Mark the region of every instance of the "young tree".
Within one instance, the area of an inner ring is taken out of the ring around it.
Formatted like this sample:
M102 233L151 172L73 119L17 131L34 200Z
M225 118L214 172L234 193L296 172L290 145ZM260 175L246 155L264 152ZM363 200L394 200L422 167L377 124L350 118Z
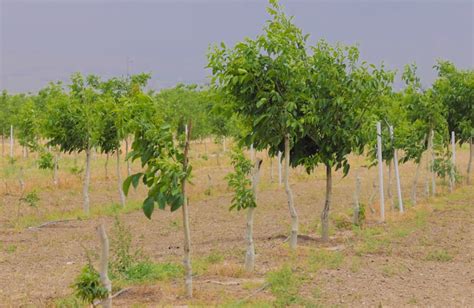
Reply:
M235 209L239 211L247 208L246 234L247 244L247 248L245 258L245 268L247 272L253 272L255 265L255 250L253 236L253 231L254 211L257 204L257 190L259 178L259 172L262 161L261 159L257 159L254 166L252 166L252 161L246 158L242 150L238 148L231 153L232 164L234 167L234 172L227 175L228 186L234 190L234 195L230 209L231 210ZM250 179L250 174L253 179Z
M48 115L45 126L45 136L49 139L48 144L52 146L58 146L61 151L66 153L79 152L86 152L86 166L83 184L83 208L86 215L89 214L90 206L89 191L91 160L91 150L98 142L100 133L99 126L100 120L98 112L97 103L99 99L99 94L97 90L99 83L98 77L91 75L85 77L78 73L72 75L69 94L63 93L58 93L53 97L49 98L47 104L47 113Z
M332 201L332 170L341 168L346 176L350 167L347 156L354 151L361 152L367 143L365 133L369 127L376 127L367 118L381 100L381 96L390 91L393 74L385 72L383 68L379 69L372 65L370 67L364 62L359 65L359 52L356 47L330 46L327 42L321 41L312 49L313 54L308 60L308 67L310 74L307 84L310 95L302 108L304 115L299 119L305 129L303 137L294 145L293 165L304 164L308 172L321 163L326 166L326 196L324 208L321 215L322 239L327 242L329 238L329 212Z
M470 143L470 157L467 169L467 181L469 184L472 161L474 149L473 141L474 133L474 70L460 70L455 67L454 64L448 61L439 61L435 67L438 72L438 77L433 86L435 94L441 101L445 110L448 131L454 133L459 144Z
M236 44L234 48L228 48L223 42L219 47L215 46L208 56L209 66L212 70L213 83L228 99L232 111L240 116L246 128L242 135L241 143L249 147L253 144L256 150L268 149L269 153L273 156L280 151L284 151L285 165L285 187L291 219L290 247L295 248L297 244L298 224L298 218L294 204L292 191L289 182L289 172L290 150L300 129L298 120L299 106L303 98L305 83L306 69L305 64L306 52L305 48L307 36L303 35L301 30L293 24L292 18L286 17L276 0L271 0L268 11L272 19L268 21L264 29L264 33L253 40L248 38Z
M179 135L176 141L174 137L174 132L169 125L159 125L148 120L137 120L136 125L135 139L132 145L132 151L128 154L131 160L140 159L142 165L146 170L142 173L136 173L127 178L123 184L125 194L128 194L130 185L137 187L141 178L144 185L148 187L148 196L143 202L143 212L150 220L156 204L160 210L164 210L168 204L172 212L181 208L183 216L185 283L187 296L192 297L191 245L188 208L188 200L186 190L186 186L191 174L191 167L188 162L189 142L191 126L189 121L184 135Z

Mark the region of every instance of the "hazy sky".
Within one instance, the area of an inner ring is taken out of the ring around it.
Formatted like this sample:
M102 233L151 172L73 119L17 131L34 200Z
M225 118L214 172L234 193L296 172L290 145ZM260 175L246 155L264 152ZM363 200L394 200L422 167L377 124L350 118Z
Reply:
M1 35L0 40L0 89L5 88L12 92L35 91L53 80L67 80L72 72L94 73L106 77L126 74L128 61L130 73L151 72L154 77L150 87L158 88L171 86L178 82L195 83L204 83L209 73L205 68L208 45L222 41L232 44L247 36L252 37L259 33L267 17L265 9L267 2L258 0L174 0L137 0L133 1L91 0L0 0ZM362 58L377 64L384 61L388 67L400 70L405 63L417 62L423 83L427 85L436 77L432 67L437 58L449 59L461 68L472 68L474 64L474 43L473 32L474 6L473 1L431 1L427 0L411 1L328 1L288 0L282 2L288 14L295 15L295 23L309 33L311 44L322 37L333 43L359 44Z

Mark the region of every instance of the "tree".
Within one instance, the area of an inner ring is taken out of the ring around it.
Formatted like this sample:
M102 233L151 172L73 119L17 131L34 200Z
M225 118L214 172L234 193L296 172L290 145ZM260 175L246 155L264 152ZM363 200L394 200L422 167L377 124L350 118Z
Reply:
M454 64L448 61L439 61L435 67L438 72L438 78L432 86L436 96L441 100L445 110L448 132L455 132L456 140L461 144L466 143L470 143L470 157L467 169L467 181L469 184L473 153L474 121L474 70L460 70L455 67Z
M99 98L99 93L97 90L100 80L96 76L92 75L85 77L78 73L72 75L69 93L60 92L49 98L47 104L47 110L48 118L45 124L45 135L49 139L48 144L52 146L58 146L63 153L82 152L86 152L86 166L83 184L83 208L86 215L89 215L90 205L89 192L90 175L91 153L93 146L97 145L100 134L100 120L97 107Z
M344 176L348 174L350 166L348 160L348 155L353 152L362 152L367 142L365 135L367 125L373 125L365 119L373 112L374 106L380 103L381 97L390 90L393 79L393 74L365 63L359 64L359 52L356 47L330 46L326 41L320 41L316 46L312 48L313 54L308 60L308 68L310 75L307 84L310 95L302 107L304 114L299 120L304 129L304 134L298 140L293 149L293 165L303 164L309 172L320 163L324 164L326 168L326 196L324 208L321 215L322 239L327 242L329 238L329 214L332 198L332 168L342 168Z
M262 161L261 159L257 159L254 166L252 166L252 162L244 156L242 149L236 148L231 155L231 163L234 168L234 172L227 175L228 186L234 190L234 195L230 209L231 210L235 209L238 211L247 209L246 235L247 243L247 249L245 257L245 267L246 271L251 272L254 270L255 264L255 250L253 236L253 225L254 211L257 204L257 189L259 178L259 172ZM248 177L252 174L252 180Z
M289 184L289 172L290 150L300 128L298 120L300 111L299 106L304 97L306 69L305 64L306 52L305 47L307 38L298 27L293 24L292 18L287 17L276 0L270 0L270 6L267 10L272 19L268 21L263 30L264 33L253 40L248 38L236 44L233 48L229 48L223 43L219 46L215 46L208 55L208 67L212 69L213 76L212 81L215 87L225 95L230 105L230 109L242 119L245 129L242 133L241 143L249 147L253 144L256 150L267 149L273 157L280 151L284 151L285 165L285 189L287 194L291 220L290 248L295 248L297 244L298 224L298 219L293 199L293 194Z
M133 174L125 180L123 185L125 194L128 194L130 185L137 187L141 178L144 185L148 187L148 196L143 202L143 210L146 217L150 220L156 204L160 210L165 210L168 204L172 212L181 208L183 216L184 242L184 257L186 294L192 298L192 272L190 255L191 251L191 245L188 212L188 202L186 190L186 184L191 175L191 167L188 163L189 140L191 125L189 121L184 134L180 135L177 141L174 137L174 132L169 124L159 125L146 119L136 121L135 139L132 145L132 150L129 154L129 158L133 160L140 159L142 167L146 168L144 172Z

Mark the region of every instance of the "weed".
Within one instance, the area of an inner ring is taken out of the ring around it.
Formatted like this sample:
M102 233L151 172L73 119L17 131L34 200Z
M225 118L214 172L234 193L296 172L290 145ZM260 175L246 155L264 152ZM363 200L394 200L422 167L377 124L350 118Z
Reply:
M91 264L89 263L82 269L80 275L75 279L74 283L71 287L75 290L75 295L80 299L89 304L93 304L94 300L99 299L105 299L108 295L108 290L104 287L100 281L100 277L99 273L95 270Z
M17 249L17 246L12 244L9 244L5 249L6 252L10 254L14 253Z
M147 261L144 261L135 263L129 267L122 273L122 277L125 281L133 283L137 283L157 281L167 281L176 278L182 277L184 272L183 267L179 265L172 263L162 263L158 264Z
M341 214L333 218L334 224L337 230L351 230L352 228L352 224L351 220L348 216Z
M276 298L275 302L275 306L280 307L285 307L297 303L298 299L298 291L300 282L299 280L288 265L286 265L281 269L276 271L270 272L267 276L267 281L270 285L270 289L272 293Z
M324 250L316 250L309 255L308 265L310 272L316 272L322 269L335 269L339 267L342 263L344 259L344 255L340 252L336 252Z
M22 202L26 203L28 206L33 207L37 207L37 203L41 200L35 190L32 191L25 195L27 196L25 196L20 198L19 200Z
M451 261L452 260L452 256L444 249L437 249L439 250L434 250L428 253L427 257L426 255L426 260L428 261L447 262Z
M200 258L193 260L193 270L195 274L200 275L201 275L208 271L210 266L221 262L225 259L224 258L219 252L213 251L207 256L202 258Z

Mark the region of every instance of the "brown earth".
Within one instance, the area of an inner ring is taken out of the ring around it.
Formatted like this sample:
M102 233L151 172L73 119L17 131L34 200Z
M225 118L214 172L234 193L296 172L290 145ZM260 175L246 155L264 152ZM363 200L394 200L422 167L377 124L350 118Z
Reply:
M418 192L421 205L417 206L429 212L422 226L412 228L407 236L391 237L388 244L379 250L359 249L365 242L351 231L334 231L329 245L319 242L318 227L319 215L324 203L324 169L319 167L313 175L307 175L300 169L292 170L292 185L300 221L300 232L305 235L299 242L300 248L296 254L290 252L284 241L289 230L289 217L284 190L278 184L276 161L273 165L273 184L270 179L270 165L265 155L260 153L265 162L263 171L255 220L255 236L257 255L257 271L251 275L243 273L241 267L245 246L245 213L229 212L228 208L232 194L226 188L224 177L230 169L228 159L221 155L217 164L218 146L208 146L208 159L203 159L204 145L195 144L192 162L195 167L193 183L190 194L190 214L194 259L200 259L217 252L225 257L224 261L214 265L204 273L195 277L195 299L189 300L184 299L181 279L132 287L114 300L114 306L128 307L140 303L146 306L179 305L189 304L204 305L220 305L244 299L261 287L268 272L281 268L288 263L303 281L297 294L319 306L393 306L474 307L473 234L474 190L472 185L459 188L449 196L447 186L439 181L438 192L441 197L423 200L424 172L420 178ZM95 215L88 219L75 219L35 229L27 228L49 220L70 219L80 215L81 203L80 177L67 171L75 162L81 167L82 156L63 157L59 189L52 186L49 172L36 170L33 158L22 161L27 192L36 189L41 200L35 209L19 202L20 193L15 172L5 173L0 216L0 307L34 306L54 306L54 300L72 294L70 285L86 261L85 249L98 249L98 241L94 227L104 221L110 234L114 217ZM152 220L147 220L139 210L120 214L120 218L131 228L135 245L156 262L180 262L182 253L181 213L155 212ZM361 201L366 205L373 191L372 184L376 177L376 170L360 167L365 163L362 158L353 157L353 171L345 179L337 172L334 182L333 216L348 216L352 205L355 173L358 172L362 180ZM94 163L91 194L91 207L103 207L117 201L114 159L109 162L110 179L106 180L104 173L104 157L98 155ZM345 260L335 269L323 268L316 272L306 272L305 262L317 248L338 250ZM377 226L377 211L369 215L369 222L391 234L397 227L417 220L416 211L411 209L402 219L388 208L388 223ZM401 167L404 198L408 200L415 166L408 164ZM265 302L271 303L275 298L268 287L252 295L248 304L257 306ZM452 259L445 262L427 260L429 253L438 250L448 251ZM459 150L457 157L460 170L464 172L468 157L468 149ZM131 204L137 204L144 194L144 189L131 194ZM376 197L371 207L378 209ZM0 168L5 169L6 161L2 160ZM123 178L127 174L123 163ZM391 199L386 204L390 207Z

